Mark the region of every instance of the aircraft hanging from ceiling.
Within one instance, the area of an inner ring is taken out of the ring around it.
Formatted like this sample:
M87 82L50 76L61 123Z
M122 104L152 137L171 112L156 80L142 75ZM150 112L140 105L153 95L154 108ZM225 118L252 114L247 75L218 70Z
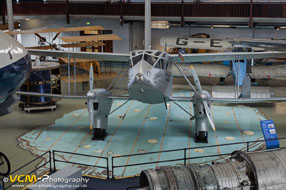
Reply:
M162 37L160 40L160 44L162 47L175 48L182 48L201 49L211 50L220 51L225 51L230 50L232 49L232 45L228 40L224 39L203 38L199 38L181 37Z
M188 51L188 49L200 49L214 51L222 51L220 52L229 51L262 51L269 50L282 51L286 50L286 40L260 39L221 39L207 38L173 37L162 37L160 40L160 45L165 48L177 48ZM232 75L238 86L242 86L243 82L246 77L251 77L249 78L254 79L266 78L264 79L286 77L286 72L278 66L269 67L263 65L263 62L255 60L238 60L237 61L227 62L220 64L220 67L216 67L214 71L213 66L207 65L202 65L203 69L198 70L198 75L205 77L219 77L223 81L228 76ZM221 71L227 69L225 68L229 68L227 72L218 72L217 70ZM258 64L259 68L256 68Z
M187 113L191 119L195 119L195 135L198 142L208 142L208 130L209 124L215 131L215 125L211 110L211 102L228 103L252 103L278 101L285 101L286 97L266 98L255 98L257 99L245 98L242 93L239 99L233 98L214 98L206 91L202 89L199 79L195 70L191 67L192 73L195 83L196 89L192 84L180 68L177 63L182 62L215 61L260 58L284 57L286 52L260 52L254 53L250 52L234 53L214 53L200 54L172 55L156 50L144 50L134 51L129 54L103 53L75 52L50 51L36 50L29 50L29 54L45 56L62 57L72 56L78 58L94 59L98 61L111 62L119 62L123 64L128 64L128 68L125 72L121 72L118 76L107 89L93 89L93 70L91 64L90 75L90 89L86 96L59 95L22 92L17 92L17 94L23 95L68 98L74 98L87 99L87 105L89 114L90 128L94 130L93 139L104 139L107 134L106 129L108 125L108 116L118 110L130 100L134 100L149 104L155 104L164 103L167 110L167 102L171 101ZM193 97L176 97L172 96L172 85L173 81L172 68L173 64L176 67L194 92ZM123 96L112 96L111 86L115 83L114 88L118 85L128 71L128 91L129 95ZM185 110L178 102L180 101L192 101L194 106L194 115ZM122 105L111 111L112 99L116 98L127 99Z
M26 47L26 49L49 49L62 50L62 48L84 47L94 46L95 47L102 46L106 45L100 41L107 40L121 40L121 38L114 34L91 35L85 36L65 36L59 37L61 33L66 32L71 32L102 31L104 30L104 28L100 26L85 26L83 27L73 27L51 28L42 29L28 30L22 30L18 31L6 32L6 33L11 35L22 34L34 34L39 38L41 43L44 44L48 44L46 45L36 46L30 47ZM46 37L41 36L42 33L56 33L50 42L47 41ZM55 39L59 38L63 41L67 43L64 44L59 44L55 43Z
M29 30L22 30L18 31L6 32L7 34L14 35L19 34L23 35L28 34L33 34L38 37L40 46L25 47L28 49L35 49L50 50L48 49L56 50L60 50L65 51L66 48L88 48L93 49L107 45L103 42L106 41L121 40L121 38L114 34L101 34L104 29L102 26L84 26L82 27L69 27L53 28L49 28ZM73 65L76 63L76 67L84 70L89 71L89 67L85 64L95 60L81 59L74 59ZM71 32L86 32L90 35L80 36L61 36L60 34L64 32L66 33ZM49 42L47 38L42 35L43 33L51 35L55 34ZM60 58L60 63L64 63L68 64L69 60L66 58ZM56 39L59 39L65 43L61 43L63 44L56 43ZM95 62L94 63L95 65L99 65ZM40 58L41 61L45 61L44 60ZM99 70L99 68L96 69Z
M234 46L241 47L248 47L254 50L260 50L258 51L267 50L271 50L282 51L286 50L286 41L284 40L272 39L255 39L251 38L231 39L226 39L208 38L204 38L182 37L162 37L160 40L160 45L165 48L167 47L172 48L183 48L198 49L202 49L220 51L231 51L236 47Z

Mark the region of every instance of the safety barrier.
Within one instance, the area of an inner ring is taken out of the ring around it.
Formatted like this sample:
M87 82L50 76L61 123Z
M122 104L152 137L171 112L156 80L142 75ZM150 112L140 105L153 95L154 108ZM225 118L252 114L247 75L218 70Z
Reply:
M16 175L17 173L18 172L25 168L34 164L38 161L43 159L46 160L44 163L38 166L34 169L28 173L21 177L18 178L20 179L21 181L24 177L33 173L45 166L46 168L48 164L49 173L52 172L52 168L51 161L52 160L51 155L51 151L48 151L44 153L37 157L31 161L27 163L15 170L11 172L10 172L9 176ZM10 178L6 176L2 176L2 189L9 189L18 183L19 180L14 180L16 181L11 183L7 186L4 185L8 182L7 180L4 184L5 179L9 179ZM48 155L48 159L46 159L46 155ZM23 173L20 173L20 175L23 175Z
M85 166L97 168L106 169L107 173L107 177L105 178L109 179L110 178L109 173L109 161L108 157L95 156L93 155L84 154L69 152L54 150L52 151L53 155L53 161L52 159L53 165L53 170L56 171L56 162L60 162L64 163L80 165L81 166ZM56 159L56 153L58 153L74 155L85 157L89 157L93 158L102 159L106 160L106 166L100 166L88 164L76 162L74 162L63 160Z
M232 143L217 145L211 145L198 147L188 148L175 149L171 150L159 151L150 152L127 155L114 156L111 158L111 162L112 166L111 165L112 173L112 178L115 179L115 169L118 168L126 168L130 167L147 165L154 164L165 163L169 163L178 161L182 161L182 165L186 165L188 160L207 158L221 156L230 156L233 151L232 149L229 153L212 155L201 156L191 157L187 157L187 151L198 149L203 149L212 148L223 147L228 146L245 144L246 145L245 150L247 152L254 152L259 150L250 151L251 148L259 143L264 143L267 141L277 140L277 139L268 139L270 140L260 140L254 141L240 142ZM177 152L179 155L181 152L181 157L180 157L176 159L171 159L154 161L137 163L131 164L117 165L115 164L116 160L120 159L121 158L128 158L145 155L160 154L167 153L169 152ZM286 140L286 138L277 138L281 141L282 140Z
M236 145L241 145L241 144L245 145L244 151L248 152L267 151L272 151L270 150L265 150L263 145L267 141L277 140L281 141L286 140L286 137L283 138L273 139L242 142L231 143L218 145L211 145L198 147L188 148L183 148L170 150L149 152L133 154L116 156L111 157L111 172L109 165L109 157L104 157L85 154L76 153L56 150L46 152L29 162L17 169L10 173L9 175L15 174L19 171L26 167L30 166L39 160L44 159L45 161L38 166L27 174L25 175L29 175L44 167L46 167L49 173L55 172L57 167L56 164L58 162L76 165L81 166L85 166L104 169L107 171L106 178L107 180L110 179L110 171L112 174L112 179L121 179L115 177L115 169L124 167L126 168L135 166L144 166L152 164L167 163L171 163L177 161L181 161L183 165L187 165L187 161L190 160L221 156L230 156L234 150L232 150L228 153L212 155L189 157L187 156L187 152L191 150L198 149L216 148L221 147ZM121 165L123 164L116 165L116 160L123 158L128 158L138 156L167 153L170 152L178 152L179 158L146 162L127 164ZM61 157L63 159L58 159L59 155L56 154L58 153L70 155L77 155L77 156L101 159L105 160L106 166L100 166L66 160ZM3 181L2 182L3 189L9 189L18 182L14 182L5 187ZM251 151L251 149L258 146L261 148ZM141 170L147 169L148 167L144 168L142 167ZM284 146L279 149L285 148ZM6 175L1 177L7 177Z

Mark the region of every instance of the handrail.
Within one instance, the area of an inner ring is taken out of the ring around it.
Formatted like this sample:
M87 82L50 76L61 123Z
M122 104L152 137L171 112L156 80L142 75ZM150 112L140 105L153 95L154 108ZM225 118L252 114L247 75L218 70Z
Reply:
M219 155L215 154L203 156L187 157L187 151L190 150L202 148L203 149L207 148L220 147L242 144L244 144L247 146L242 149L250 153L262 151L272 151L276 149L272 149L258 150L250 151L251 145L262 142L277 140L286 140L286 136L282 138L272 139L241 142L230 143L226 144L214 145L210 145L197 147L173 149L169 150L160 151L156 151L141 153L131 154L127 155L113 156L111 157L111 161L112 179L117 179L114 172L116 168L129 167L143 165L155 164L162 163L180 161L184 161L184 165L187 165L187 160L191 160L196 159L213 157L220 156L230 156L232 152L228 153L220 154ZM48 160L43 163L27 174L28 175L49 164L49 168L50 172L56 171L56 162L60 162L64 163L73 164L92 167L99 168L107 170L107 175L106 179L110 179L109 158L107 157L97 156L93 155L70 152L64 151L54 150L52 151L48 151L42 154L31 161L27 163L15 170L8 175L14 174L27 166L33 163L41 158L44 158L48 153ZM161 160L148 162L144 162L131 164L125 164L115 165L115 160L121 158L139 156L151 154L160 154L168 152L179 152L183 152L183 155L177 159ZM106 166L99 166L88 164L68 161L56 159L56 153L60 153L94 158L103 159L106 161ZM2 180L3 190L8 189L17 183L17 181L11 184L5 188ZM278 149L286 149L286 147L282 147Z
M250 145L251 143L255 143L271 141L276 140L286 140L286 137L281 138L264 140L249 141L243 142L238 142L225 144L215 145L210 145L197 147L185 148L176 149L160 151L156 151L141 153L132 154L126 155L114 156L111 158L112 170L112 179L116 179L114 175L114 169L116 168L129 167L141 165L145 165L163 163L167 162L184 161L184 165L186 165L187 160L212 157L218 156L217 154L215 155L210 155L193 157L187 158L186 153L189 150L198 149L202 148L201 149L217 147L231 146L232 145L246 144L246 151L249 152L256 152L254 151L249 151ZM184 154L182 158L165 160L160 161L162 160L148 162L134 163L136 164L115 165L115 159L129 157L139 156L151 154L159 154L169 152L178 152L180 151L184 151ZM231 151L230 153L223 154L219 154L219 156L227 156L231 155Z
M110 177L109 166L109 161L108 157L97 156L93 155L85 154L70 152L55 150L52 151L53 157L53 168L55 172L56 170L56 162L60 162L64 163L80 165L84 166L88 166L97 168L106 169L107 171L107 179L111 178ZM106 161L106 167L102 166L93 165L81 163L68 161L62 160L60 160L56 159L55 154L56 153L61 153L75 155L87 157L89 157L103 159Z
M52 160L51 155L51 151L48 151L44 153L37 157L31 161L30 161L22 166L16 169L12 172L11 171L9 175L13 175L14 174L20 170L26 167L27 166L28 166L41 158L44 158L45 155L49 154L49 158L48 161L44 162L44 163L37 167L33 170L27 174L25 175L31 175L29 174L33 173L44 166L49 163L49 171L52 172L52 168L51 161ZM10 184L9 186L5 187L5 183L2 181L3 186L3 190L5 189L9 189L10 188L14 185L18 183L18 181L14 181L16 182ZM25 177L20 178L22 179Z

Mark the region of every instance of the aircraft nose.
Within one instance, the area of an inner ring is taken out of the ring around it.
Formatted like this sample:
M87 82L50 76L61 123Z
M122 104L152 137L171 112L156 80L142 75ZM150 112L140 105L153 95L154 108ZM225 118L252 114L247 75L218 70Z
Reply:
M141 82L144 81L144 77L142 73L137 73L135 77L135 78L137 82Z

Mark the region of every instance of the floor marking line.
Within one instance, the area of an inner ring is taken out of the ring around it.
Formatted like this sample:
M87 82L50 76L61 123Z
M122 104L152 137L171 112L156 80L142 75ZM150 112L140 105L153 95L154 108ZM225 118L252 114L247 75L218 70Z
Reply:
M264 115L265 117L265 119L267 119L266 115L262 112L259 110L255 108L256 109L251 109L254 110L256 114L255 114L259 121L265 120L260 117Z
M39 139L38 138L44 131L44 129L41 129L41 130L38 134L35 139Z
M245 140L243 136L243 132L240 127L240 125L237 118L234 108L233 106L232 109L235 120L236 124L241 134L242 141L245 142Z
M140 136L141 131L144 126L144 125L146 121L147 119L148 121L148 117L151 109L151 105L148 105L148 109L146 113L143 121L141 125L138 130L137 135L132 147L130 153L128 154L132 154L134 150L136 144ZM127 167L125 166L124 168L121 176L124 176L124 174L126 170ZM125 165L128 165L129 159L130 161L130 157L129 155Z
M112 140L112 138L117 132L121 126L122 121L123 122L122 118L119 123L111 136L109 141L108 142L105 146L103 150L100 155L102 157L108 146L111 142ZM134 101L130 101L132 102L128 105L126 112L125 110L125 113L126 115L129 110ZM99 157L94 165L96 166L98 163L100 159ZM91 172L95 172L96 168L95 169Z
M85 114L83 114L81 115L73 122L71 126L66 128L64 131L61 136L59 136L56 140L48 149L49 150L63 137L65 133L73 127L74 127L77 122L79 121L82 116L83 115ZM85 113L87 110L84 110Z
M169 120L170 113L172 105L172 103L170 103L170 104L167 117L166 124L165 124L163 136L160 144L160 151L162 151L164 141L167 130L167 128ZM158 161L160 161L160 157L161 153L159 153L158 157ZM156 167L158 167L158 163L157 162Z
M81 144L82 144L86 141L89 136L91 131L88 131L84 137L82 139L76 148L73 152L74 153L76 153L79 148L80 148ZM66 160L70 161L71 157L72 159L73 154L71 154L69 158Z
M216 139L217 148L217 152L219 156L221 153L220 148L219 144L220 145L217 134L216 135L216 131L214 131L214 135ZM213 116L213 120L215 121L214 117L214 113L212 108L211 111ZM219 157L221 157L220 155Z

